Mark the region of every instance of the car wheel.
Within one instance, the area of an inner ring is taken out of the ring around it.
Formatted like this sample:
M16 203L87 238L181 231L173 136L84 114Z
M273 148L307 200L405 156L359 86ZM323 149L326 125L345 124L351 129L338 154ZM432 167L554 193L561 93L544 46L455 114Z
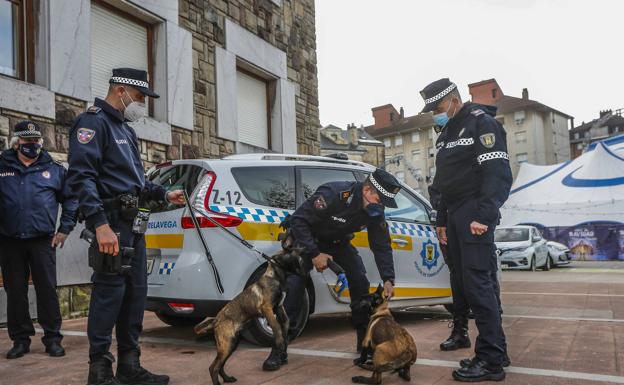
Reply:
M262 346L271 347L274 343L273 331L264 317L258 317L249 322L249 323L241 333L241 336L251 343ZM296 318L297 318L295 325L296 334L294 338L300 335L306 326L309 319L310 307L310 295L307 289L306 289L303 296L300 311ZM247 283L246 287L254 283L261 277L265 270L266 269L260 269L254 273Z
M551 269L552 263L551 257L549 253L548 253L546 257L546 262L543 268L544 271L549 271Z
M536 270L536 257L534 254L531 258L529 269L531 271L535 272Z
M157 318L168 325L175 327L189 327L193 326L197 324L203 320L203 318L195 317L188 317L169 315L157 312L156 313Z

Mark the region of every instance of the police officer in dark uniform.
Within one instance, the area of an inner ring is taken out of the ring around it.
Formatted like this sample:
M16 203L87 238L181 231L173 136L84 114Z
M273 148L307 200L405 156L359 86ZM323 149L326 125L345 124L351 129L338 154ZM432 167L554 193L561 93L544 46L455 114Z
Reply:
M95 270L92 279L93 283L88 322L88 335L90 347L89 385L138 384L168 384L169 376L152 374L140 365L139 335L141 331L147 291L147 280L144 232L146 219L143 211L138 210L139 205L149 201L167 201L177 204L184 204L183 191L169 191L146 180L139 152L139 145L135 132L126 122L135 121L146 115L146 97L160 97L149 88L146 71L127 68L113 69L108 93L105 100L96 98L94 104L77 118L70 132L70 144L68 181L79 200L79 209L86 222L86 228L95 231L99 253L118 256L121 248L130 247L135 249L133 255L122 263L130 266L129 271L113 274ZM118 363L115 377L112 371L113 356L109 351L113 326L115 327L118 350Z
M461 278L454 262L456 258L449 255L448 244L440 238L440 248L445 262L449 270L450 280L453 299L453 303L450 308L453 318L451 335L439 345L442 351L451 351L463 348L467 348L471 347L471 342L468 333L468 318L469 308L467 299L465 297L464 290L461 284ZM437 213L436 218L440 218L439 223L444 223L447 216L446 208L441 203L441 194L433 183L428 189L432 207ZM442 231L445 227L438 227Z
M350 242L355 232L367 229L368 238L384 287L385 295L389 297L393 295L395 275L393 257L388 227L384 215L384 206L397 208L394 198L401 187L397 180L390 174L383 170L377 169L363 182L333 182L322 185L289 217L285 224L291 230L297 246L304 248L304 256L316 270L320 272L326 269L330 260L334 261L344 269L348 280L352 314L352 323L357 332L357 349L361 351L361 346L369 320L369 310L357 307L360 298L369 292L370 285L362 260L354 246ZM290 320L295 320L300 310L301 299L305 289L305 282L300 276L290 275L287 280L287 293L284 306ZM263 365L263 370L275 370L287 361L287 354L273 349ZM290 336L297 334L291 331Z
M460 303L460 310L472 309L479 334L475 346L475 357L471 360L463 360L460 368L453 372L453 377L459 381L471 382L491 380L499 381L505 378L503 367L506 355L506 343L502 325L498 285L496 276L497 268L494 240L494 230L500 219L499 209L508 197L512 182L512 176L508 159L505 130L495 118L496 107L462 102L456 85L445 78L430 84L420 92L426 104L422 112L433 112L434 121L442 130L437 142L436 171L434 185L441 195L436 226L440 242L447 243L456 273L456 285L462 290L468 305Z
M39 126L32 121L21 121L14 128L14 137L11 141L11 148L3 152L0 161L0 229L2 248L0 262L7 299L8 333L15 346L6 354L8 359L18 358L29 352L30 339L35 333L29 312L28 291L28 280L31 273L36 293L38 322L44 330L43 342L49 355L55 357L65 356L65 352L61 344L62 337L60 330L62 321L56 289L56 246L62 247L68 235L75 226L77 203L66 184L66 169L59 163L53 160L47 151L42 148L43 142ZM58 205L62 203L62 214L57 230Z

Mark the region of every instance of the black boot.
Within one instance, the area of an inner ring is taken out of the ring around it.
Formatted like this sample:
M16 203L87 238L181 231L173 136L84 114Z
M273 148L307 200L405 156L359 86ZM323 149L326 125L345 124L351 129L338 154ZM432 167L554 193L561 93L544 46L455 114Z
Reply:
M121 385L113 375L112 364L115 360L111 353L106 353L104 354L90 357L88 379L87 385Z
M447 340L440 344L440 349L443 351L449 351L456 350L462 348L469 348L471 344L468 334L468 321L467 317L455 317L452 323L452 330L451 334Z
M169 383L169 376L165 375L160 375L154 374L148 371L140 365L140 351L138 350L131 350L119 353L119 362L117 366L117 378L122 385L166 385Z
M473 358L466 358L461 360L460 363L460 367L465 368L469 367L476 358L477 357ZM511 362L509 357L507 353L505 353L504 358L502 364L503 367L507 367L510 366Z
M505 372L501 366L491 365L480 359L473 359L470 366L457 369L453 371L453 377L456 381L465 382L497 381L501 381L505 379Z
M25 340L27 341L16 341L14 342L14 346L7 352L6 357L8 359L14 359L22 357L22 356L30 351L29 346L30 348L30 340Z
M269 356L264 362L262 368L265 371L274 371L280 369L282 365L287 364L288 362L288 355L286 350L282 351L277 348L272 348Z

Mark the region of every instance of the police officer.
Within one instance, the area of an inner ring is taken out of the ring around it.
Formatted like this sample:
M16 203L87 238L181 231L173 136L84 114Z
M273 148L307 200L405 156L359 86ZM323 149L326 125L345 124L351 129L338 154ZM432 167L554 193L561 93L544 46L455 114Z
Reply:
M29 312L28 291L28 280L31 273L36 293L38 322L44 330L43 342L49 355L55 357L65 356L65 352L61 344L62 337L60 330L62 320L56 290L56 246L62 247L68 235L75 226L77 204L66 184L66 170L60 163L56 162L42 146L43 142L39 126L32 121L22 121L15 125L10 148L2 153L0 165L0 231L2 238L2 252L0 258L4 287L7 294L7 323L9 335L15 346L5 355L9 359L18 358L29 352L30 339L35 333ZM62 204L62 214L57 230L58 204Z
M108 94L104 100L96 98L94 104L78 117L70 131L69 182L79 201L79 210L85 218L87 228L95 231L99 252L109 255L118 255L122 247L134 247L134 254L130 259L121 262L130 266L129 272L122 274L109 274L95 270L92 278L93 283L88 322L88 330L90 362L88 384L168 384L169 376L153 374L140 366L140 351L138 341L142 326L147 290L147 281L144 227L145 218L137 213L139 204L146 201L168 201L175 204L185 204L182 190L168 192L163 188L145 180L144 171L139 152L139 145L135 132L126 122L138 120L146 115L146 97L159 98L157 94L148 88L147 75L145 71L128 68L113 69ZM118 350L118 363L115 377L112 371L113 356L109 351L113 326L115 327Z
M385 296L392 297L394 288L394 265L389 233L384 216L384 206L397 208L394 198L400 189L400 184L392 175L383 170L377 169L363 182L333 182L322 185L289 217L285 224L291 230L297 246L304 248L304 256L317 271L321 272L326 269L330 260L334 261L345 270L349 286L352 314L352 323L357 332L357 351L361 350L361 346L369 320L369 310L357 306L360 298L369 292L370 286L362 260L357 251L350 242L355 232L367 229L368 239L384 286ZM305 289L305 282L300 276L290 275L287 280L287 294L284 305L290 320L295 320L300 310L300 302ZM287 361L287 354L273 349L263 365L263 370L275 370ZM291 331L290 336L298 333Z
M451 311L453 318L451 335L439 345L442 351L451 351L463 348L467 348L471 347L471 343L468 333L468 319L469 307L461 282L461 271L457 271L456 261L456 256L451 257L449 253L448 246L444 240L440 238L440 246L444 259L449 271L453 300L451 307ZM430 203L437 213L436 218L436 222L440 224L446 223L447 214L446 209L441 203L441 194L433 183L428 189L430 197ZM445 225L441 225L440 230L444 229Z
M439 210L443 214L438 217L436 226L440 243L447 243L456 273L456 283L463 291L468 306L472 309L479 333L475 346L475 357L471 360L463 360L460 368L453 371L453 377L459 381L471 382L491 380L499 381L505 378L503 367L506 354L506 344L502 324L498 286L496 279L497 264L494 242L494 230L500 219L499 209L508 197L512 181L506 145L506 134L501 124L495 120L496 107L463 102L455 84L444 78L431 83L420 92L426 104L422 112L433 112L434 123L442 129L437 141L436 172L434 184L441 194Z

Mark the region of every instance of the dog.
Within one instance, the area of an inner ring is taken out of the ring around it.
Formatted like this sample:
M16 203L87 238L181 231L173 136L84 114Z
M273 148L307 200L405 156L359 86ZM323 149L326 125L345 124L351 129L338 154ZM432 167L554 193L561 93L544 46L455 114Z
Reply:
M285 295L287 274L296 274L306 278L309 270L301 256L302 249L290 247L271 257L266 271L259 280L246 288L223 308L219 312L216 317L207 319L196 325L194 329L196 334L202 336L213 330L215 335L217 354L209 369L213 385L220 385L219 374L226 383L235 382L236 378L226 374L224 370L225 363L237 347L240 337L240 333L247 323L257 317L265 317L274 333L274 347L281 352L286 351L289 322L288 317L283 306Z
M371 316L363 342L361 356L353 361L357 365L373 372L372 377L356 376L351 378L354 383L373 384L381 384L381 378L382 372L393 371L398 372L399 376L409 382L411 378L410 369L417 359L417 350L416 345L411 335L395 321L388 306L389 299L383 297L383 288L380 284L375 292L364 296L357 305L370 308ZM368 358L372 353L372 363L367 363Z

